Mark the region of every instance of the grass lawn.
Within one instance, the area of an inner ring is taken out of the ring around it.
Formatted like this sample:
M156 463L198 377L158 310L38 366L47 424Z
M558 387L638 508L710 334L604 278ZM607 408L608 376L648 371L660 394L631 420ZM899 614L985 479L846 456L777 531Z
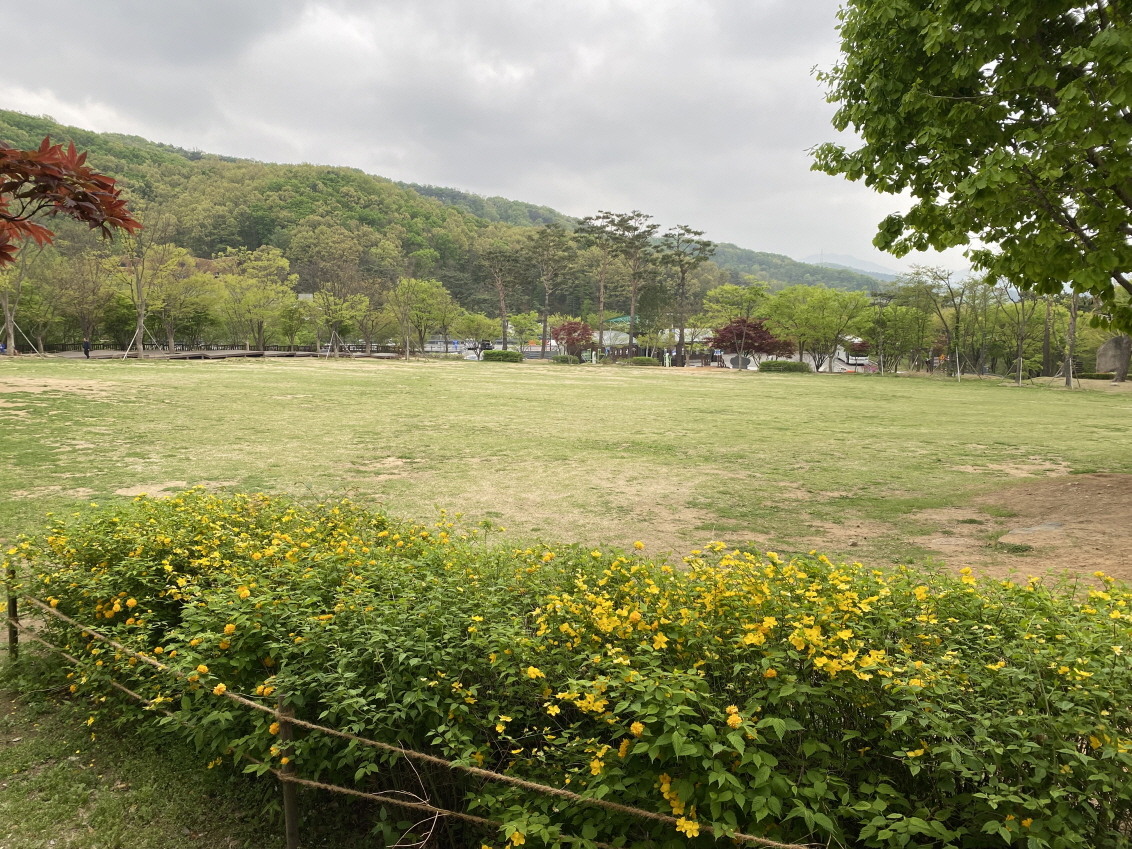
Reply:
M683 552L716 538L786 552L819 548L831 555L881 563L941 560L960 567L924 541L955 523L945 510L1034 478L1070 473L1132 471L1132 455L1118 449L1127 439L1132 395L1007 387L994 380L955 382L858 376L764 375L709 369L666 370L461 362L402 363L361 360L87 361L25 358L0 361L0 490L0 538L38 527L44 513L144 492L154 495L194 485L310 496L343 495L405 517L429 519L439 508L507 528L507 536L625 546L644 539L650 552ZM1014 561L1018 552L993 553L995 509L984 506L986 556Z
M855 376L762 375L709 369L661 370L447 362L418 363L308 360L91 361L0 359L0 539L40 528L47 511L71 511L86 503L168 492L190 486L285 493L301 497L346 496L404 517L428 520L440 509L464 513L464 523L504 526L507 537L625 546L644 539L650 553L684 552L715 538L785 552L813 549L870 563L919 562L964 566L964 557L934 543L961 528L973 535L984 566L1039 571L1057 565L1026 544L995 544L1023 503L1034 484L1108 477L1132 471L1127 445L1132 394L1006 387L995 381L952 382ZM17 671L0 678L0 849L196 846L282 846L281 829L269 811L277 791L220 770L208 772L198 757L153 735L85 727L85 705L23 692ZM329 816L305 826L304 845L354 846ZM311 797L308 807L325 810L334 803ZM1089 557L1069 565L1092 572ZM1119 525L1099 516L1095 526Z

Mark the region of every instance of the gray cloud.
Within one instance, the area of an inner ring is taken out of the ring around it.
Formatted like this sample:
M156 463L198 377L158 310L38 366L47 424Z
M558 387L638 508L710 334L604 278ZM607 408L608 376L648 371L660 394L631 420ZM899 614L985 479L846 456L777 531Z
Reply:
M806 149L832 138L831 109L812 73L813 66L829 67L837 58L836 0L575 0L569 4L515 0L417 0L413 3L364 0L300 0L166 4L135 0L97 3L59 0L48 18L24 5L8 12L9 24L22 37L10 40L0 105L103 131L131 132L186 147L271 161L304 161L353 166L385 177L450 186L544 204L581 216L601 208L646 210L665 225L687 222L719 240L800 257L825 250L898 266L902 263L871 250L876 221L899 206L898 199L877 197L862 187L810 172Z

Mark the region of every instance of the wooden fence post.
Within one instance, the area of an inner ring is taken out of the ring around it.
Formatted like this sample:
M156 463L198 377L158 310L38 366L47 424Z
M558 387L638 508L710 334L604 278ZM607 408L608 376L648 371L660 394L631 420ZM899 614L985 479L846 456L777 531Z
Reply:
M8 654L11 661L19 660L19 620L18 599L15 588L16 573L14 564L9 563L7 568L6 581L7 607L8 642Z
M286 849L299 849L299 812L297 794L297 785L291 781L281 779L285 827ZM296 768L292 743L293 739L293 725L287 720L293 717L293 709L283 704L281 695L277 702L276 716L279 723L279 732L282 756L288 759L281 767L281 772L288 776L295 774Z

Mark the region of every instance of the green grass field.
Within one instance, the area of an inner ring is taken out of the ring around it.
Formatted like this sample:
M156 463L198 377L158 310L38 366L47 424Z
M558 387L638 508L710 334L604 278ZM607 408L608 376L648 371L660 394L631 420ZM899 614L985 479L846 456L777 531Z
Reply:
M974 497L1049 473L1130 472L1132 457L1117 448L1126 437L1132 396L1005 386L995 381L954 382L857 376L763 375L708 369L668 370L461 362L402 363L361 360L89 361L21 359L0 361L0 442L6 462L0 469L0 537L36 528L45 512L140 493L158 494L193 485L314 496L343 495L408 518L429 519L439 508L507 528L507 536L625 546L643 539L651 552L684 552L715 538L784 552L810 549L884 563L940 559L916 540L940 530L930 511L968 504Z
M303 497L346 496L408 518L431 519L439 509L464 513L464 523L504 526L506 537L627 546L644 539L650 553L685 552L714 538L786 552L815 548L867 562L943 562L954 569L964 564L922 544L965 510L984 540L988 562L1041 571L1040 553L991 545L1012 513L986 501L988 496L1055 475L1132 471L1126 444L1132 395L1004 386L995 381L952 382L864 377L764 375L707 370L624 369L444 362L237 360L206 362L37 360L0 360L0 538L39 529L48 511L72 511L86 504L201 485L218 489L261 490ZM275 788L251 785L225 771L207 772L195 756L154 736L104 728L91 740L82 701L58 703L26 691L20 673L8 669L0 681L0 843L3 849L195 846L282 846L281 827L270 811ZM335 814L304 823L305 846L361 845ZM326 798L308 797L307 810L326 809Z

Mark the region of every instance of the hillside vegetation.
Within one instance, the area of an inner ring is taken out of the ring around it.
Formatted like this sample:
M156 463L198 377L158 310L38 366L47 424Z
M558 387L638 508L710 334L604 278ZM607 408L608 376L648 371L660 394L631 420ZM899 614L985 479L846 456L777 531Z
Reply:
M176 242L197 256L210 257L228 248L245 247L252 250L266 243L284 248L294 232L312 217L359 225L378 232L384 245L396 244L405 256L434 250L446 286L471 273L472 236L492 224L508 228L555 224L570 228L577 220L548 207L497 197L484 197L456 189L396 182L351 168L317 165L272 164L189 150L128 135L94 132L59 124L50 119L0 109L0 141L19 148L35 147L46 135L57 141L73 141L99 169L121 182L135 198L167 208L177 219ZM722 270L786 284L822 284L837 288L866 290L877 282L866 274L800 263L779 254L755 252L732 245L720 245L714 261Z

